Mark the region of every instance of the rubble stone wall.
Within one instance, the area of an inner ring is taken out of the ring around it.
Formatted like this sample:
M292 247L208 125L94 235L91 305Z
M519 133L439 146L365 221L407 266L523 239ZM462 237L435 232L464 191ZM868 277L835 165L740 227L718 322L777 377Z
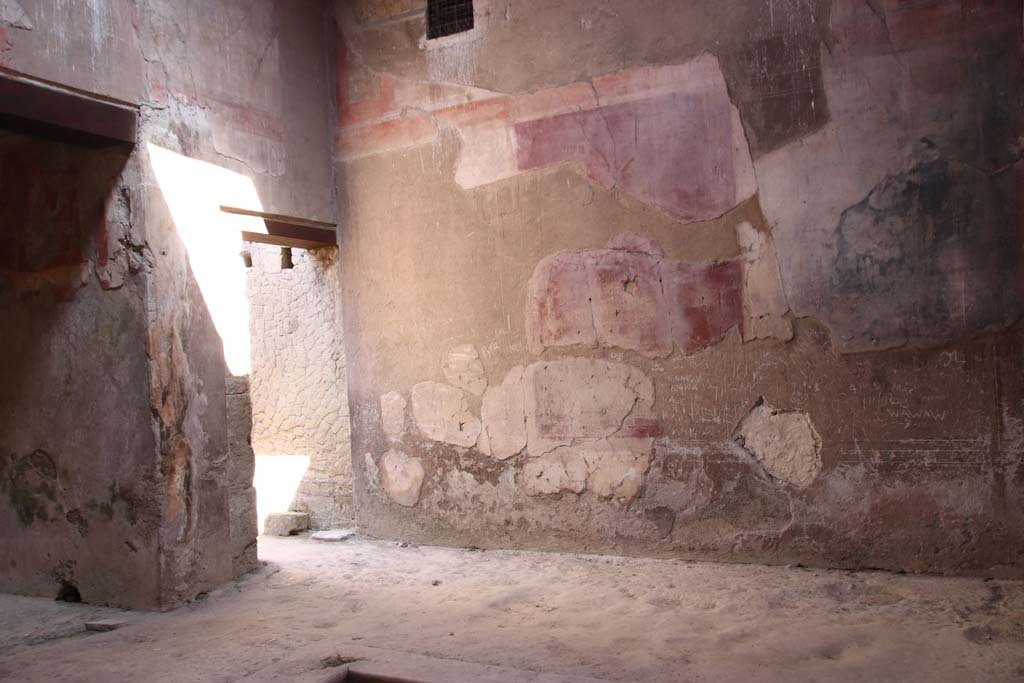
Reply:
M253 243L247 246L253 261L248 273L252 351L253 448L259 455L303 455L311 460L292 505L295 510L310 512L313 526L328 527L351 518L351 459L344 343L338 307L340 291L337 249L292 250L292 269L281 268L281 248Z

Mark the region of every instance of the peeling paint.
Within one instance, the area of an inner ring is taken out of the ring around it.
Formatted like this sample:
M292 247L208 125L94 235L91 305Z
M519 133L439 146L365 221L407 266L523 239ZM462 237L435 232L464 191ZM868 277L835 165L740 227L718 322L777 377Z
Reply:
M524 465L521 476L521 482L527 494L533 496L551 495L566 492L578 494L587 491L600 498L614 498L628 502L637 496L650 463L648 442L646 451L637 448L637 444L612 439L595 441L580 447L573 446L559 447L537 458L532 458Z

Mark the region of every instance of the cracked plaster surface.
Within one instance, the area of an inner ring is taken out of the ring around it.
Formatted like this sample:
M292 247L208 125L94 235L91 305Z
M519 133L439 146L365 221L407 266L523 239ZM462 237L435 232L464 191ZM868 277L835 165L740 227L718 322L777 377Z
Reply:
M411 397L412 413L417 426L422 434L430 439L468 448L475 445L480 434L481 426L478 417L471 413L466 394L460 389L441 383L428 381L417 384L412 388Z

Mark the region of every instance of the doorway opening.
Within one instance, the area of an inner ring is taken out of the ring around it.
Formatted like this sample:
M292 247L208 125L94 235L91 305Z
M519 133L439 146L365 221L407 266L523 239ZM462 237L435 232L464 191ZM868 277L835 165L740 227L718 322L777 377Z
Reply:
M338 305L340 286L337 247L290 248L287 262L281 246L248 242L244 249L253 264L246 270L251 342L250 396L252 403L251 443L256 457L255 483L260 533L269 514L295 512L301 528L304 514L311 528L322 529L351 525L352 479L348 401L342 323Z

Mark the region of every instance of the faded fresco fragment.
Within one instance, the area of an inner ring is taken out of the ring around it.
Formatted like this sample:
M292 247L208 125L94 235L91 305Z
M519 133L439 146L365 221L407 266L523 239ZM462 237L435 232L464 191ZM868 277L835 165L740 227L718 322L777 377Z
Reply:
M454 129L463 140L455 180L467 189L505 179L537 167L566 162L575 162L592 181L608 189L617 188L681 220L707 220L721 215L756 193L756 182L739 115L731 104L717 58L706 54L682 65L636 68L528 95L511 96L455 86L418 88L381 76L375 97L342 106L337 153L345 160L384 150L394 150L432 142L441 130ZM417 100L415 113L405 114L405 107Z
M528 286L526 321L530 350L539 355L545 348L580 345L625 348L653 358L670 356L676 346L683 354L691 354L718 342L731 328L740 327L744 339L774 337L786 342L793 334L785 316L787 309L778 284L770 277L777 272L773 250L766 246L748 249L743 258L715 263L694 263L664 258L659 247L632 234L614 238L605 249L558 253L543 260L536 268ZM749 236L750 224L741 224L742 239L755 239ZM763 244L770 245L770 236L762 236Z
M410 8L382 16L342 9L336 160L352 223L346 259L350 284L372 283L346 299L346 315L355 321L354 410L366 419L353 433L367 459L363 520L385 535L487 544L960 572L1019 566L1024 517L1003 520L998 501L1024 501L1023 470L1006 426L1020 419L1020 327L1009 327L1022 313L1021 43L1019 2L861 0L691 3L644 0L633 13L612 0L580 4L528 0L512 9L482 2L473 30L444 44L420 39L424 16ZM398 437L423 468L422 494L407 511L379 486L378 462L393 445L404 401L421 404Z

